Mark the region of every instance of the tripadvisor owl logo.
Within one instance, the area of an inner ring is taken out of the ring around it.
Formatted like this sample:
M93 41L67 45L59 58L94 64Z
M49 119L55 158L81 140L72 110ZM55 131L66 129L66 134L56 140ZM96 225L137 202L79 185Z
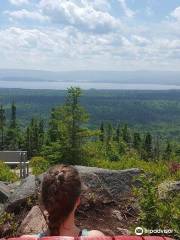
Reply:
M139 236L143 235L144 231L142 227L136 227L135 230L135 234Z

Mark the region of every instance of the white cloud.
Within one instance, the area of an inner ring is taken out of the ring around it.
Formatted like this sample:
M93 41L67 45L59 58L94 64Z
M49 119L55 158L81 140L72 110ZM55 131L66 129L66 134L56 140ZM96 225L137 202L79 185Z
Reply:
M132 38L133 42L137 45L142 46L142 47L147 45L151 43L151 41L144 37L137 35L133 35Z
M176 8L171 14L171 16L175 18L179 21L180 21L180 6Z
M29 0L9 0L10 3L14 5L18 5L27 4L29 3Z
M112 32L108 34L100 34L96 35L88 32L82 32L73 27L69 27L52 29L25 29L14 27L0 30L0 49L2 61L0 61L0 67L4 66L3 63L10 67L33 68L38 69L62 70L85 69L127 69L136 69L145 67L150 68L166 65L167 61L169 63L169 67L178 65L178 57L180 54L180 43L179 39L165 39L155 37L151 39L148 39L141 35L123 35L117 32Z
M135 13L134 11L129 8L128 7L125 0L118 0L122 7L125 14L128 18L130 18L134 17Z
M114 17L107 12L97 10L87 1L77 1L55 0L41 0L39 5L46 15L47 15L51 18L53 22L61 24L68 25L76 27L85 31L92 31L102 33L108 32L116 29L120 27L120 22Z
M90 5L92 7L97 10L103 11L107 11L111 9L111 5L109 1L107 0L80 0L84 6Z
M46 21L50 19L46 16L42 15L42 13L37 11L29 11L25 9L21 9L23 10L11 11L12 12L8 11L5 11L5 15L6 13L10 18L11 19L24 20L22 19L36 20L41 21L43 21L41 22Z

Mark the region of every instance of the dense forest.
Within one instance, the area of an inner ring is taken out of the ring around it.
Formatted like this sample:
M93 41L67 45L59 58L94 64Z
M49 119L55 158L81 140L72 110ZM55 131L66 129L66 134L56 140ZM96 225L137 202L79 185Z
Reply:
M115 127L118 123L125 124L125 123L134 128L145 132L150 131L154 134L160 137L167 137L172 139L176 138L180 139L180 91L173 90L171 91L134 91L126 90L128 91L118 90L93 90L84 91L80 102L90 115L89 122L85 124L92 129L96 128L100 125L102 120L105 123L110 122ZM12 100L16 103L18 120L21 126L25 127L33 116L44 120L47 127L49 117L51 112L51 109L64 102L66 91L56 90L31 90L9 89L0 89L0 102L4 107L8 116L10 116Z
M161 121L163 121L163 113L167 112L167 107L171 103L177 101L179 95L174 92L145 93L139 92L123 92L115 91L112 97L112 92L106 91L99 92L93 91L85 92L86 96L82 97L82 91L78 88L71 88L65 92L61 92L60 96L54 96L55 100L61 99L61 104L52 107L49 116L44 119L43 117L50 106L55 105L51 101L52 99L51 92L43 93L39 95L32 95L31 91L24 92L28 94L21 97L21 92L16 92L16 99L9 104L6 91L3 104L0 107L0 150L27 150L33 174L38 175L45 171L52 165L59 163L65 163L77 165L93 166L110 169L116 169L139 168L146 174L141 180L144 186L137 194L141 208L138 221L141 226L151 228L174 229L174 237L180 230L179 218L180 214L179 209L180 200L179 195L171 195L164 200L158 198L158 194L157 189L159 184L168 181L178 181L180 178L180 145L178 140L162 137L150 129L147 131L138 129L132 125L136 118L140 117L136 111L141 105L141 113L143 110L142 106L148 103L152 108L162 103L162 112L155 111L155 115L161 115ZM7 181L16 179L1 161L0 172L0 180ZM128 116L131 124L123 123L119 121L120 117L116 117L118 110L114 108L117 103L121 113L124 103L124 116ZM94 125L88 122L90 118L87 109L94 110ZM168 108L171 113L169 120L179 116L177 110ZM143 114L145 123L150 122L149 115ZM35 109L39 109L42 104L43 108L38 114L33 114ZM26 120L21 124L23 118L24 118L22 110L26 112ZM30 102L29 109L23 107ZM164 103L162 99L169 96ZM133 120L129 117L135 114ZM99 114L102 110L101 119ZM88 103L87 108L83 107ZM108 111L113 108L112 112ZM17 107L21 107L20 111ZM143 98L141 103L140 98Z
M178 112L174 109L180 107L176 102L179 96L176 92L158 92L158 94L153 92L123 92L115 91L113 97L111 91L87 91L83 99L80 88L71 88L68 93L68 96L65 97L66 91L61 92L60 96L51 96L51 91L38 96L27 90L28 95L21 96L21 92L17 91L11 98L16 96L17 106L14 99L9 108L8 101L10 97L6 92L3 97L4 101L0 108L1 150L28 150L29 157L39 154L44 146L61 140L65 138L59 136L68 134L63 132L59 128L64 129L65 120L71 121L73 107L75 108L77 121L78 127L84 126L81 138L90 139L92 143L99 141L106 145L104 150L110 160L119 160L119 154L124 153L126 148L132 148L136 150L142 159L148 160L149 159L156 161L163 157L170 161L173 150L175 155L178 156L180 151L178 143L172 142L167 138L162 138L157 133L151 132L151 128L147 131L142 131L132 127L131 125L138 122L143 125L149 123L158 121L158 117L161 118L160 122L166 120L166 123L178 116ZM42 118L52 104L53 106L59 97L61 103L66 102L58 107L52 107L48 117ZM39 106L44 105L39 114L32 112ZM77 139L75 139L67 151L74 149L73 144L77 144ZM91 109L91 119L89 116L85 109ZM25 107L29 101L29 108L22 109L23 103ZM172 98L174 102L174 108L170 109L170 103L172 106ZM162 102L162 99L168 95L168 100ZM23 120L24 114L22 110L26 111L26 118ZM78 104L81 95L82 106ZM150 106L155 109L154 112L150 112ZM63 128L59 126L59 120L63 124ZM168 116L162 116L164 111ZM130 128L128 125L126 122L130 122ZM75 130L69 129L70 133ZM72 106L74 100L76 105ZM92 123L88 121L93 118ZM93 125L93 128L86 128ZM149 105L149 109L145 108ZM27 116L31 114L31 118ZM87 105L87 108L82 107ZM63 160L66 157L62 156ZM167 114L167 107L169 108Z

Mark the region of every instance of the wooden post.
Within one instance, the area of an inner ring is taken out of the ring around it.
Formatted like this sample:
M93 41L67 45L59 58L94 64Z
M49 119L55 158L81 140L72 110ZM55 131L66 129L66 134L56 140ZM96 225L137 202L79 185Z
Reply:
M22 152L20 152L20 178L23 178L23 170L22 167L23 169L22 162L23 164L23 159Z

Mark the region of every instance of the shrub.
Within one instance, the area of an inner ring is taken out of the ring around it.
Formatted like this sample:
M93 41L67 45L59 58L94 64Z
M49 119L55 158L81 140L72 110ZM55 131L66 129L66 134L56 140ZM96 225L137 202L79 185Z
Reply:
M138 226L140 226L149 229L154 229L152 230L159 229L165 230L169 229L173 230L172 237L177 237L177 236L180 231L180 217L179 219L180 213L179 207L180 205L180 197L178 193L171 193L170 195L163 199L159 197L158 190L158 186L156 178L148 178L143 176L140 179L143 184L140 188L135 190L135 194L139 200L140 210Z
M3 161L0 161L0 181L14 182L18 180L18 176L13 172L12 171Z
M45 158L38 156L40 157L33 157L30 162L30 166L32 169L32 174L37 175L38 175L44 172L48 169L50 165L48 161L48 160L45 159Z

